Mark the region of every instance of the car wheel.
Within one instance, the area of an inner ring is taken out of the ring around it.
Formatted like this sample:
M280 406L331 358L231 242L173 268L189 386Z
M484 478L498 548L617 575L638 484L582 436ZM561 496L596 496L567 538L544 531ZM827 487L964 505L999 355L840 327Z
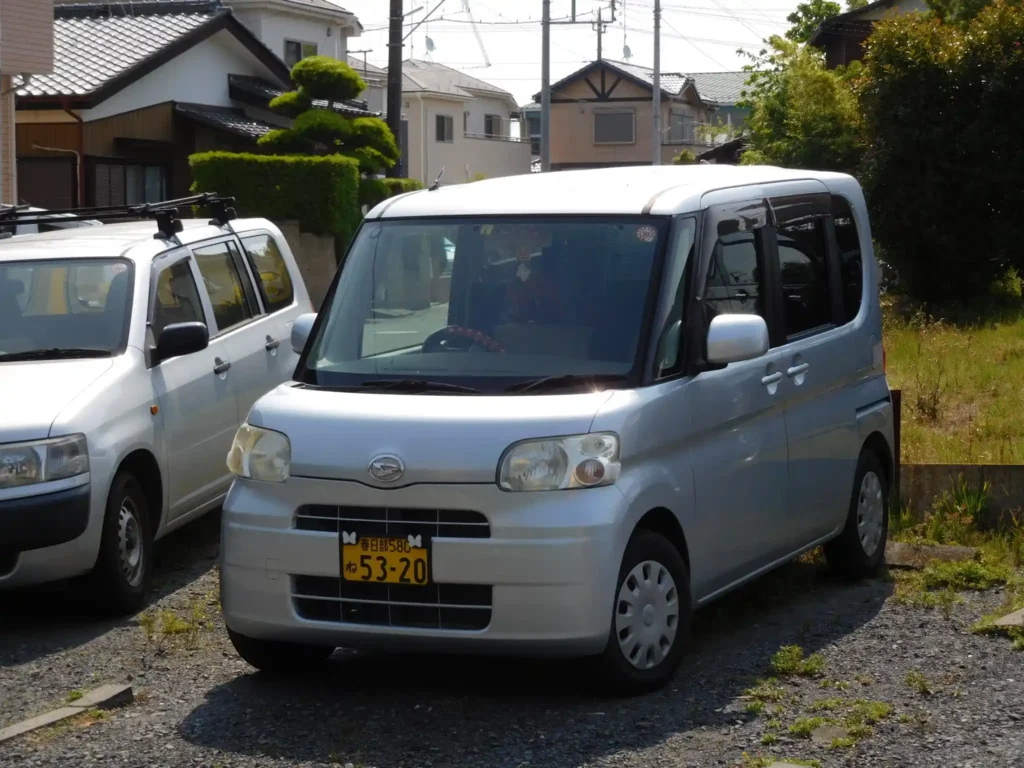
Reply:
M241 658L261 672L278 675L311 673L322 667L335 650L334 647L257 639L240 634L228 628L229 638Z
M681 660L689 630L692 608L688 571L680 553L668 539L652 531L640 530L635 532L626 549L616 584L615 600L608 642L600 661L600 680L610 692L628 695L635 695L660 688L673 676Z
M889 485L885 468L875 453L866 450L858 460L850 506L845 526L841 535L824 546L826 558L833 570L846 578L857 579L868 577L876 574L884 561L889 515Z
M105 512L99 555L91 576L93 600L103 612L118 614L134 613L143 606L148 596L152 581L153 541L148 503L141 485L133 475L125 472L117 475L111 487Z

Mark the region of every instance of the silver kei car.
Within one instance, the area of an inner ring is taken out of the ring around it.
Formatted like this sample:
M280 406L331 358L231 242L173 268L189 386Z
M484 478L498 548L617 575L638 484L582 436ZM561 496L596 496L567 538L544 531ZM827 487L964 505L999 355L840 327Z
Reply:
M302 351L294 379L256 401L227 460L236 478L224 504L221 576L222 603L229 634L242 657L261 670L290 670L324 662L336 646L592 658L606 682L630 693L667 681L681 658L692 610L821 544L835 569L853 578L871 574L883 560L893 462L893 412L884 370L878 276L863 193L850 176L762 167L695 166L626 168L528 175L411 193L376 206L361 226L319 316L297 319L291 341ZM449 269L444 242L455 244Z

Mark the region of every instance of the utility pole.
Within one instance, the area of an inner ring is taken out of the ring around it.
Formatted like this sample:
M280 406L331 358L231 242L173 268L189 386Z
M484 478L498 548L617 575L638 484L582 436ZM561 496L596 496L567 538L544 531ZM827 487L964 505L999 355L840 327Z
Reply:
M653 77L653 94L652 137L653 151L652 164L656 166L661 164L661 141L662 137L661 120L660 56L660 37L661 7L660 0L654 0L654 54Z
M602 47L603 39L603 33L605 24L603 20L603 8L598 10L598 19L594 26L595 26L597 34L597 59L598 61L602 60L602 55L603 51Z
M404 13L403 0L390 0L388 57L387 98L387 124L395 139L401 158L402 146L402 61ZM400 161L386 171L389 177L397 177L405 174Z
M550 29L551 25L550 10L550 0L542 0L542 79L541 102L541 172L550 172L550 111L551 107L550 76Z
M361 49L359 50L350 50L346 53L349 55L353 55L362 54L364 59L363 64L363 74L364 80L368 73L367 54L374 49Z

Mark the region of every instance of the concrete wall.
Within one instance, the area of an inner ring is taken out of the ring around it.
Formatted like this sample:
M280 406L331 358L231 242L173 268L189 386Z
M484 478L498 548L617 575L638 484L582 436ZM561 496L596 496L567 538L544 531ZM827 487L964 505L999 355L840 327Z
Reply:
M297 221L275 222L281 230L295 258L315 310L319 311L324 298L337 269L334 237L324 236L301 232Z
M987 481L990 485L988 499L992 513L996 514L1012 510L1024 510L1024 465L1005 465L903 464L900 469L900 487L901 503L920 513L930 510L935 499L953 488L961 476L970 487L980 488Z

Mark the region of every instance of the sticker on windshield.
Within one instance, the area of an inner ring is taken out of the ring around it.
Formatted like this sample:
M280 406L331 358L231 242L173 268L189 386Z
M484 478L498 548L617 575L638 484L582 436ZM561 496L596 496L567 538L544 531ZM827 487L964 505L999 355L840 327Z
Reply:
M123 272L127 271L128 267L126 264L120 263L116 263L111 266L111 271L114 275L118 275L123 273Z
M648 226L641 226L637 228L635 235L637 240L644 243L651 243L655 241L657 237L657 231L654 227Z

